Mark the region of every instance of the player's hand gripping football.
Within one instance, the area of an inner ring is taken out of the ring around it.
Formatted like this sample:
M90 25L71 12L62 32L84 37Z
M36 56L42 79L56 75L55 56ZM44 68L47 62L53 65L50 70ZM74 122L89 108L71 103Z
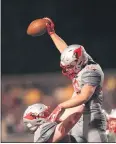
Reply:
M53 122L57 121L59 116L64 109L60 106L57 106L53 111L48 118L48 121L49 119L52 123Z
M54 23L53 22L50 18L44 17L46 18L42 18L48 20L49 22L50 23L46 23L46 26L48 34L51 35L54 33L55 33L54 27L55 27Z

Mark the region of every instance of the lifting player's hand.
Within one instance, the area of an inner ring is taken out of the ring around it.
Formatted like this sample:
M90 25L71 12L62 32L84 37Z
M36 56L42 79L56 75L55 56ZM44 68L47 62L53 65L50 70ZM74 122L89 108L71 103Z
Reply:
M50 20L49 21L49 23L46 23L46 26L48 34L50 35L54 33L55 33L54 26L55 28L54 22L49 18L45 17L44 19Z
M59 116L62 112L64 110L61 106L57 106L53 111L48 118L48 121L49 119L52 123L53 122L57 121Z

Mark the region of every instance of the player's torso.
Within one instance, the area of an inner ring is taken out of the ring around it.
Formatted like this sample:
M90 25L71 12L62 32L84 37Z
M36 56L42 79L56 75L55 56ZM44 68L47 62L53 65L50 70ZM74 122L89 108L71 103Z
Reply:
M76 93L80 93L83 86L84 86L85 82L83 78L83 74L87 76L89 73L87 72L90 71L94 71L94 68L97 72L101 77L101 78L100 82L93 95L88 101L85 105L85 109L84 113L80 119L77 125L82 125L79 127L85 127L83 128L88 129L87 127L91 125L89 124L97 123L95 124L96 126L94 127L99 127L101 129L105 129L106 127L106 120L105 116L102 112L101 106L103 97L102 88L103 83L104 79L104 75L102 70L100 66L97 64L90 64L92 65L88 65L78 73L78 74L72 81L72 85L73 83L74 90ZM87 75L85 74L87 73ZM97 124L99 125L96 125Z
M82 87L83 87L84 84L82 75L85 73L87 73L89 71L94 70L92 71L97 70L101 76L101 81L100 85L102 86L103 84L104 76L103 72L101 68L98 64L90 64L92 65L88 65L83 68L75 77L76 78L73 78L72 82L74 89L75 92L80 92Z
M84 86L85 82L84 78L86 77L84 76L89 77L87 76L92 74L88 72L94 71L92 72L97 71L97 74L99 74L101 78L99 86L97 86L96 90L93 95L90 99L86 104L87 108L89 105L89 109L95 105L97 103L101 105L103 97L102 87L104 79L104 74L101 68L98 64L92 64L85 66L77 75L75 78L73 78L72 82L74 90L76 93L80 93L83 86Z

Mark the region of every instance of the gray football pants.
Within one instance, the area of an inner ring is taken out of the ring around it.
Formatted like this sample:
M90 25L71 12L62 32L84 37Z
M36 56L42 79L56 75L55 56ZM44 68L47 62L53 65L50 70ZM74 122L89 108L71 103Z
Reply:
M76 139L77 143L91 142L95 143L93 142L108 142L106 133L105 128L106 127L105 122L103 123L102 121L102 123L98 120L100 119L94 119L94 120L90 122L89 119L90 115L88 115L84 116L86 115L82 116L75 126L74 126L70 132L71 135Z

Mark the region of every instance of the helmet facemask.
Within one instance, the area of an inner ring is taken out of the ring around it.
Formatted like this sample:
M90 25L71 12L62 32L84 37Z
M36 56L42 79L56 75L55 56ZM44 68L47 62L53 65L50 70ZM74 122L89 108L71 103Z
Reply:
M71 79L75 76L76 72L77 71L78 71L76 67L77 61L76 60L74 61L69 65L65 66L64 67L61 63L60 66L62 69L62 71L63 75L64 75Z
M82 48L81 45L78 49L77 47L75 50L74 49L71 57L72 61L67 65L66 66L64 61L61 61L60 66L62 67L62 71L63 75L67 76L68 78L73 79L77 73L81 70L84 63L84 60L82 56L83 56L82 53Z

